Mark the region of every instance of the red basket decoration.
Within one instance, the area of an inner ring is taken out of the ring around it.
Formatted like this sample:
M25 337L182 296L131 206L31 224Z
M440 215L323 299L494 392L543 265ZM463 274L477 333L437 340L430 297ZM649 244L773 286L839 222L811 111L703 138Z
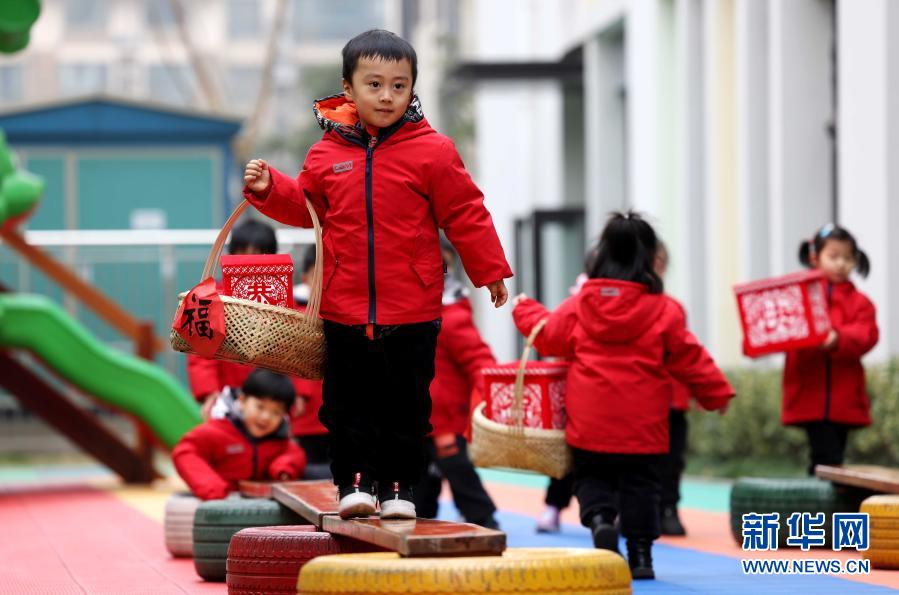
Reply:
M525 368L523 394L523 427L564 430L567 417L564 404L566 379L569 364L565 362L528 362ZM504 425L513 425L513 413L514 391L519 362L500 365L482 370L484 378L484 392L486 404L485 415L488 419Z
M744 336L743 351L749 358L806 347L819 345L824 342L831 328L822 274L817 271L807 271L770 279L761 280L734 287L739 309Z
M233 297L270 305L290 308L294 307L292 291L293 264L290 254L268 254L264 255L225 255L221 257L223 280L223 294Z

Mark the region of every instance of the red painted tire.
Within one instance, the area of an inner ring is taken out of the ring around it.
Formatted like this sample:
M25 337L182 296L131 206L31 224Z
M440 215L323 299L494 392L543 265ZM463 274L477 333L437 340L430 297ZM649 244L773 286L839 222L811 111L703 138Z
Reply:
M226 581L230 595L247 595L251 593L295 593L299 572L305 564L316 557L341 553L358 553L380 551L384 549L357 540L312 530L307 526L250 527L239 531L232 537L228 550Z

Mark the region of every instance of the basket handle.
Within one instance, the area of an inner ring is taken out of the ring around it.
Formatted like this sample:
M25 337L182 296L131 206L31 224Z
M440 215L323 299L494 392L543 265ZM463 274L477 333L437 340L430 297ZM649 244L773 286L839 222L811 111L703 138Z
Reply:
M306 205L312 220L315 233L315 241L316 257L313 272L313 278L311 286L309 305L306 312L308 314L307 319L311 322L318 319L321 299L323 274L322 267L322 234L319 219L311 203L307 197ZM235 222L250 204L245 198L234 210L219 233L210 251L203 270L201 281L211 277L214 270L218 264L227 238Z
M543 329L549 318L544 318L537 323L527 338L525 347L519 362L519 366L517 370L513 396L512 415L513 424L511 426L514 432L523 434L523 421L524 417L523 404L523 396L524 378L526 366L533 345L538 335Z

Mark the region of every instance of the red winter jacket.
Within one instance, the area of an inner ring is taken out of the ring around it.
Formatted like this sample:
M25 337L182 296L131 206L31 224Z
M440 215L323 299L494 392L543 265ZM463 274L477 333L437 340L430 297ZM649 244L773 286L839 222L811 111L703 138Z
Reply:
M286 422L272 435L259 439L254 439L244 431L242 421L229 418L209 420L187 433L173 450L172 457L176 470L195 496L204 500L224 498L230 491L235 491L239 480L275 480L284 472L292 479L300 478L305 470L306 458L304 451L290 438Z
M211 393L220 391L227 386L239 388L255 367L227 361L205 358L195 355L187 355L188 378L191 390L198 400ZM295 436L317 435L326 434L327 430L318 419L318 413L322 403L322 382L291 377L298 397L306 399L304 412L302 416L291 415L291 433Z
M517 328L526 336L541 319L550 318L534 344L542 355L565 357L572 362L567 377L566 400L567 413L566 438L570 446L594 452L637 454L667 453L669 448L668 419L672 396L671 376L686 385L705 409L722 409L734 395L733 389L703 347L687 329L681 309L665 294L649 294L646 285L605 279L591 279L578 294L566 300L551 314L538 302L528 299L518 305L513 313Z
M671 408L680 411L688 411L690 403L690 392L688 387L674 378L672 378L672 401ZM672 297L668 296L671 301L677 306L684 318L686 325L686 311L681 303Z
M829 284L827 288L831 324L839 336L834 349L827 351L817 348L800 349L787 353L783 382L783 399L782 422L789 425L825 420L856 426L866 426L871 423L864 371L860 358L875 346L879 337L875 307L868 298L848 282Z
M482 194L470 178L451 140L433 130L423 116L417 98L413 99L403 119L372 138L359 124L354 107L340 94L316 102L315 113L326 133L310 150L296 180L270 167L273 183L258 195L244 188L244 196L265 215L289 225L312 227L312 222L305 205L305 196L311 200L322 223L324 248L324 280L321 317L347 325L374 323L384 325L424 322L440 318L443 271L438 229L442 229L459 253L467 275L477 288L512 275Z
M432 411L430 422L433 427L432 435L449 434L463 435L468 427L472 393L481 383L480 369L494 365L495 360L489 347L482 339L473 321L469 299L463 299L444 306L441 330L438 336L435 363L435 375L431 385Z

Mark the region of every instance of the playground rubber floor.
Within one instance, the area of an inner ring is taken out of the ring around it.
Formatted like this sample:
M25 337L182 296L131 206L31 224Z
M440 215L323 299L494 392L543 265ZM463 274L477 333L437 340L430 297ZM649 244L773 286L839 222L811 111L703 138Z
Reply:
M30 467L0 469L0 526L4 537L0 542L0 594L126 594L227 593L224 583L209 584L196 577L191 560L172 559L164 549L162 523L164 503L174 488L173 482L153 487L122 487L100 467ZM733 540L728 529L727 503L729 488L727 483L685 481L682 517L689 534L687 538L662 538L653 549L657 581L635 581L633 593L727 593L731 595L766 593L884 593L899 590L899 572L875 571L866 576L803 575L760 576L743 574L740 560L748 557ZM534 520L541 509L545 478L512 473L488 471L483 473L488 488L502 511L497 515L511 547L591 547L589 533L578 524L576 503L564 512L562 532L549 536L534 533ZM754 557L777 558L858 559L858 554L824 550L809 553L787 550ZM457 515L451 503L444 502L440 517L455 521Z

